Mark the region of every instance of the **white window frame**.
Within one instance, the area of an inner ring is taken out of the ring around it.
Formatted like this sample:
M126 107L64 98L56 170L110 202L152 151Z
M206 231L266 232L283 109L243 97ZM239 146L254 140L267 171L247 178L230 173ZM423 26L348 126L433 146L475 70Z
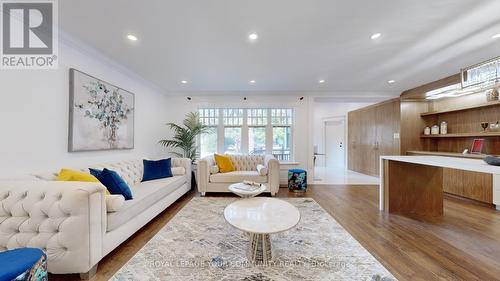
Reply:
M295 135L294 131L295 121L295 109L291 107L285 107L281 108L273 107L250 107L246 108L242 107L213 108L207 107L203 107L198 110L207 109L218 110L218 123L216 127L217 133L217 153L222 155L225 151L225 147L224 143L225 137L225 127L241 127L241 154L249 154L249 129L252 127L266 127L266 149L265 154L273 154L273 127L290 127L290 134L291 138L290 143L290 155L288 160L280 160L283 162L289 162L294 160L295 154ZM267 125L249 125L248 118L248 111L253 109L263 109L267 111ZM228 109L232 109L243 110L241 125L224 125L224 110ZM272 109L291 110L291 122L288 124L273 124L272 119ZM198 149L201 149L200 144L198 141Z

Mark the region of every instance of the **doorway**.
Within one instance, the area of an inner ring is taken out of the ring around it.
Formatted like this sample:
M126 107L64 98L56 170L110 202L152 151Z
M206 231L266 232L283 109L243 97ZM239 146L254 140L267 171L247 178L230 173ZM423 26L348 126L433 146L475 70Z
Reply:
M332 169L345 169L345 118L336 118L329 120L325 120L324 125L324 133L325 139L324 143L325 147L325 167Z

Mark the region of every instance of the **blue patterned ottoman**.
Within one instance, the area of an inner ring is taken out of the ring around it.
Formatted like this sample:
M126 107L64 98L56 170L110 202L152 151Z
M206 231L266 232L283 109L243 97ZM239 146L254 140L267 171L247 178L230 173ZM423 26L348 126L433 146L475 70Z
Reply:
M4 252L0 252L0 280L33 281L44 281L48 279L47 270L47 258L45 254L42 250L35 248L17 248L19 249L9 250Z
M288 171L288 185L289 191L298 192L305 192L307 189L307 171L300 169L292 169Z

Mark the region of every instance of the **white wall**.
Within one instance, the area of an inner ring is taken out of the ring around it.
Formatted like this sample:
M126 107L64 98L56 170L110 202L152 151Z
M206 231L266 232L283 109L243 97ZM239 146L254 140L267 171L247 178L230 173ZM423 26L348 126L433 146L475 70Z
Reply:
M95 163L146 157L159 157L166 152L156 143L169 131L164 124L169 121L169 100L160 90L94 51L69 40L59 45L59 70L0 70L0 93L1 97L0 108L0 178L11 177L30 172L57 170L62 167L75 167ZM71 67L82 71L125 89L135 94L135 148L130 150L68 153L68 127L69 71Z
M375 103L375 101L365 102L344 102L341 100L337 101L321 102L312 102L313 114L313 147L317 145L318 153L325 153L325 143L324 123L325 119L335 117L345 117L346 123L346 129L347 127L347 112L358 109ZM325 156L318 156L317 159L316 166L325 166ZM347 142L347 132L345 136ZM345 147L347 147L347 143L345 143Z
M306 97L301 101L298 96L273 96L272 94L265 96L248 96L245 102L242 95L235 94L234 96L193 96L191 101L187 100L186 96L174 96L169 98L168 119L174 122L181 122L185 114L191 111L196 111L202 107L290 107L295 109L295 120L293 136L294 148L294 165L281 165L282 173L281 177L282 184L286 184L286 171L290 168L300 168L308 170L311 175L308 179L312 179L312 171L308 169L312 166L312 153L311 136L312 132L311 125L311 110L309 109L312 99Z

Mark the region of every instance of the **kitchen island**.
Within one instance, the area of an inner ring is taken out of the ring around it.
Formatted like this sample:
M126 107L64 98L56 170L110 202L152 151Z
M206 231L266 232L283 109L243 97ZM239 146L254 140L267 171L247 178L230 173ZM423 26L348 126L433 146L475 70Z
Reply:
M443 181L448 180L444 174L445 169L452 169L485 174L489 177L492 183L490 187L485 186L486 192L490 192L491 202L500 210L500 167L488 165L483 160L438 156L380 156L380 182L379 209L391 213L398 213L411 215L434 216L443 216Z

